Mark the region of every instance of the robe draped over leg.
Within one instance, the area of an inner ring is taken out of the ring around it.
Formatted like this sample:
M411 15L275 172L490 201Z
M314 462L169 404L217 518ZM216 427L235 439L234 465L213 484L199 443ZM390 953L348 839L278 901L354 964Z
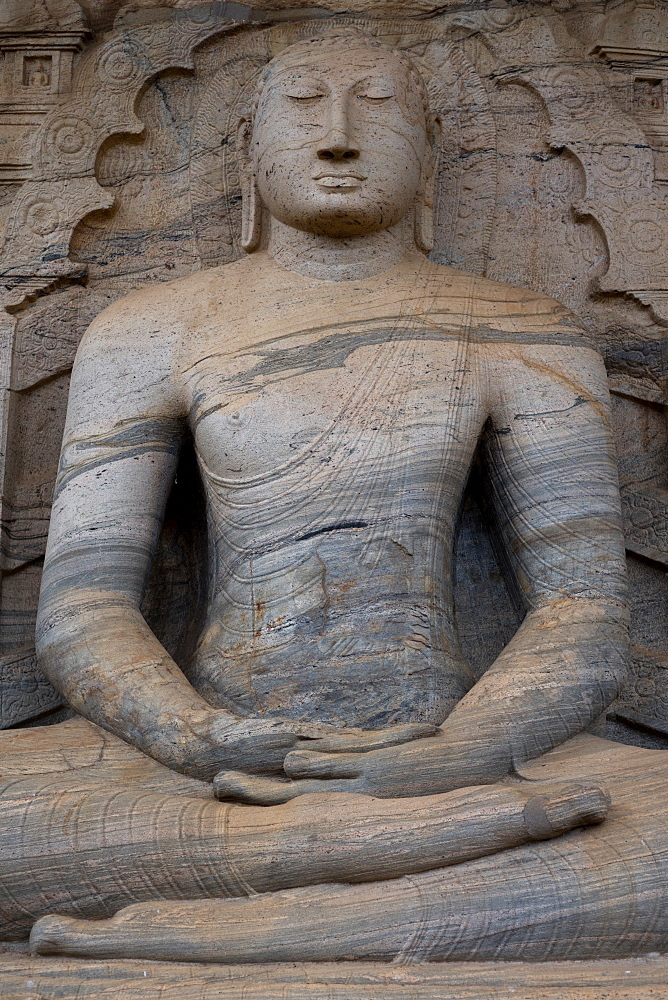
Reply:
M77 719L56 727L8 732L0 736L2 827L0 831L0 914L5 939L24 939L37 920L31 939L34 950L100 957L133 957L227 962L316 961L354 958L403 961L579 959L663 951L668 945L668 796L656 795L656 788L668 788L668 761L665 754L582 736L523 767L522 773L499 784L415 798L389 800L344 793L305 795L281 806L257 807L216 802L209 784L176 774L90 723ZM600 788L608 788L613 802L606 820L607 802ZM573 799L573 782L582 783L581 795Z

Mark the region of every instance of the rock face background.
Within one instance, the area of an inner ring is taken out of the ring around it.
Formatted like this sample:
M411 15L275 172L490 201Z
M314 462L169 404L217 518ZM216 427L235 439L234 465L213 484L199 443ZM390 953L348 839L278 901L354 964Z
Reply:
M0 284L0 475L2 490L2 582L0 594L0 725L4 727L63 718L59 698L37 671L32 651L35 612L72 360L83 330L104 305L146 283L169 279L240 257L240 195L235 146L235 123L246 110L260 69L283 45L330 27L333 19L352 20L410 53L429 81L432 104L445 123L437 196L435 260L552 295L581 316L606 358L614 404L633 602L634 678L608 720L608 734L639 745L668 746L668 425L668 5L663 2L499 2L395 3L266 0L261 4L93 0L4 0L0 10L0 220L4 235ZM483 671L520 621L485 514L484 485L474 475L462 518L457 565L458 618L464 644L477 671ZM177 659L186 655L196 629L202 594L197 570L202 536L198 483L187 455L177 479L145 610L154 628Z

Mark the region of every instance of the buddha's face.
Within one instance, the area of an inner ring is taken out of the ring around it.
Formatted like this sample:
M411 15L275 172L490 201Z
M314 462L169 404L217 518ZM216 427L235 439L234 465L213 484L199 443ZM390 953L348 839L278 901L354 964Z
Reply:
M290 227L329 236L343 237L379 231L398 223L414 204L421 189L422 176L429 151L423 100L405 65L390 51L365 46L363 41L332 44L299 44L285 51L262 91L254 123L250 152L260 196L272 215Z

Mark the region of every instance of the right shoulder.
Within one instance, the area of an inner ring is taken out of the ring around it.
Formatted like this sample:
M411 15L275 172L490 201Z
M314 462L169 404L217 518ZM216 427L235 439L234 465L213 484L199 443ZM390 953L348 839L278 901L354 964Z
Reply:
M184 407L178 373L184 321L190 303L196 300L199 274L138 289L118 299L98 314L87 329L78 347L71 379L68 412L76 426L106 424L118 419L133 420L152 414L181 414Z
M197 301L201 277L197 274L167 282L155 283L128 293L108 306L95 317L82 338L81 347L85 349L97 346L111 348L123 346L134 349L147 349L157 343L175 339L182 331L184 318L190 314L192 305Z
M98 314L87 329L80 343L75 360L70 391L70 408L99 412L105 409L127 413L167 412L185 415L188 407L183 372L192 366L193 353L202 350L200 332L216 318L216 326L230 312L229 305L238 297L237 286L243 285L242 262L236 262L169 281L149 284L118 299Z
M221 316L234 315L247 297L247 257L237 261L165 282L155 282L134 291L118 299L98 314L90 325L81 341L80 352L118 351L129 352L134 356L147 355L164 359L177 356L197 339L197 333L210 326L212 314L219 320Z

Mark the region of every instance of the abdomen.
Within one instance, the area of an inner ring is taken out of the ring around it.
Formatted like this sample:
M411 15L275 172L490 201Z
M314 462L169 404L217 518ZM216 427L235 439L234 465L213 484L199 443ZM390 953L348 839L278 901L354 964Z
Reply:
M291 546L289 550L250 560L236 574L230 574L216 598L192 668L191 680L211 703L247 716L259 714L374 728L407 721L441 722L470 686L470 680L459 656L451 620L449 593L432 574L423 539L368 525L343 522Z

